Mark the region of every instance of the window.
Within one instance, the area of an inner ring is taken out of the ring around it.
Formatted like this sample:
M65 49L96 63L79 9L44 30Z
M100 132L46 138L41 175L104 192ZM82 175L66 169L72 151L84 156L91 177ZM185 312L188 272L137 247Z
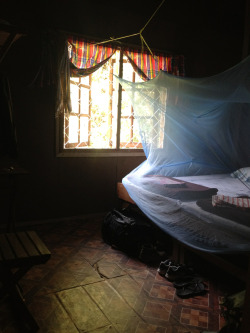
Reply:
M139 121L144 141L148 134L153 135L154 133L148 131L148 126L153 122L153 131L157 134L165 127L164 116L158 123L154 115L156 111L152 104L146 116L141 116L140 109L135 116L128 96L116 79L115 76L134 82L142 82L142 78L146 80L153 79L162 70L171 74L184 76L184 55L172 55L160 52L154 53L123 46L121 50L111 44L103 45L76 37L71 36L67 40L60 62L60 75L56 105L57 116L56 120L57 130L57 156L97 156L126 155L130 154L144 156L138 128ZM163 145L162 136L159 143L154 136L154 143L158 147ZM72 111L68 114L66 110L70 109L70 98L72 103ZM70 71L68 65L68 56L72 65ZM159 92L153 90L150 94L158 94ZM69 74L70 76L70 90L69 87Z
M142 146L140 139L139 130L137 124L129 98L116 79L115 80L114 74L129 81L136 82L142 81L138 74L134 72L132 66L121 51L116 51L109 61L92 74L84 77L71 77L70 84L72 112L64 115L63 124L60 125L60 131L63 128L62 142L64 154L73 151L81 155L88 153L102 153L108 156L113 153L121 153L136 152L143 156Z

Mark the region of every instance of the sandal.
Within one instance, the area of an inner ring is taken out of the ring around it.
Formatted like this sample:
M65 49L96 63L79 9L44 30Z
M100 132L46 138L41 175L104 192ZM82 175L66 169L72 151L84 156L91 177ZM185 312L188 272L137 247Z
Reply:
M176 267L180 266L173 261L174 260L168 259L166 260L161 262L158 269L157 270L159 274L160 275L165 277L166 273L167 273L171 266L176 265Z
M187 286L191 284L202 282L202 279L198 276L188 276L186 277L177 279L173 282L173 286L176 288L182 288Z
M182 278L187 278L192 277L194 276L194 272L193 268L186 265L180 265L176 266L170 266L165 276L169 281L173 281Z
M176 295L182 298L188 298L204 294L204 293L208 291L205 288L205 287L204 283L200 282L196 282L192 284L190 284L182 288L176 290Z

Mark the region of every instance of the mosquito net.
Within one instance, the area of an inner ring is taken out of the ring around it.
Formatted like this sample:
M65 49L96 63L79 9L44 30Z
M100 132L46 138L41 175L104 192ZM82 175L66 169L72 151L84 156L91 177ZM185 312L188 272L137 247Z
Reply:
M141 83L133 83L119 79L126 92L130 97L134 109L135 117L139 123L141 138L147 159L145 165L140 167L144 172L172 176L207 174L230 172L240 167L250 165L250 56L238 65L224 72L214 76L203 78L188 78L175 76L162 71L154 79Z
M152 186L147 188L139 180L146 176L151 175L174 177L225 174L230 173L237 169L250 166L250 56L235 66L223 72L213 76L202 78L196 78L178 77L162 71L153 79L142 83L134 83L117 78L129 96L133 105L135 118L138 122L144 151L147 159L122 180L130 195L142 210L156 223L171 234L190 245L197 236L197 228L200 228L200 240L203 227L190 227L188 234L173 227L173 220L170 227L166 227L168 219L172 212L180 209L180 205L171 199L163 199L162 194L154 190ZM195 247L209 249L216 248L214 238L214 230L212 227L211 232L212 241L208 240L206 244L197 243ZM223 245L217 246L219 250L230 246L231 238L222 240ZM250 234L248 239L235 241L235 248L244 244L250 243ZM171 204L167 209L166 200ZM149 196L149 192L154 194L154 198ZM187 231L187 219L184 224Z

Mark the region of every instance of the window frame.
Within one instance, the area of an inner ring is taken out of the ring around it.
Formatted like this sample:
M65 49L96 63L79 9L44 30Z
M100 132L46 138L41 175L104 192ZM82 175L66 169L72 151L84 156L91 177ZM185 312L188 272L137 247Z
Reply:
M97 157L130 156L135 157L140 156L145 157L145 154L143 148L133 148L133 143L131 148L124 149L120 148L112 148L108 149L102 148L96 148L80 149L72 147L64 148L64 114L61 114L56 117L55 125L56 127L56 157ZM118 96L117 115L118 119L117 124L117 147L120 147L120 127L122 118L128 118L128 116L121 116L122 101L121 97L124 90L119 83L118 90ZM124 51L120 50L119 69L120 77L122 77L123 65L123 52ZM135 119L132 117L132 121Z

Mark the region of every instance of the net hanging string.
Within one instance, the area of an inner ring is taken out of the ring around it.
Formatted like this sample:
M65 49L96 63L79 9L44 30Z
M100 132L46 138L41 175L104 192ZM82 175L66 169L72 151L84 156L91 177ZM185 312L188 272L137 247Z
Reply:
M144 43L151 54L153 57L153 54L150 48L146 42L143 36L142 35L143 30L144 30L149 23L158 11L165 1L166 0L162 0L162 1L159 5L155 11L149 19L141 30L137 33L120 37L116 38L111 37L109 40L106 40L102 42L96 43L93 45L98 45L106 43L111 41L115 41L118 40L135 36L140 35L140 37L142 45L142 50L143 48Z

